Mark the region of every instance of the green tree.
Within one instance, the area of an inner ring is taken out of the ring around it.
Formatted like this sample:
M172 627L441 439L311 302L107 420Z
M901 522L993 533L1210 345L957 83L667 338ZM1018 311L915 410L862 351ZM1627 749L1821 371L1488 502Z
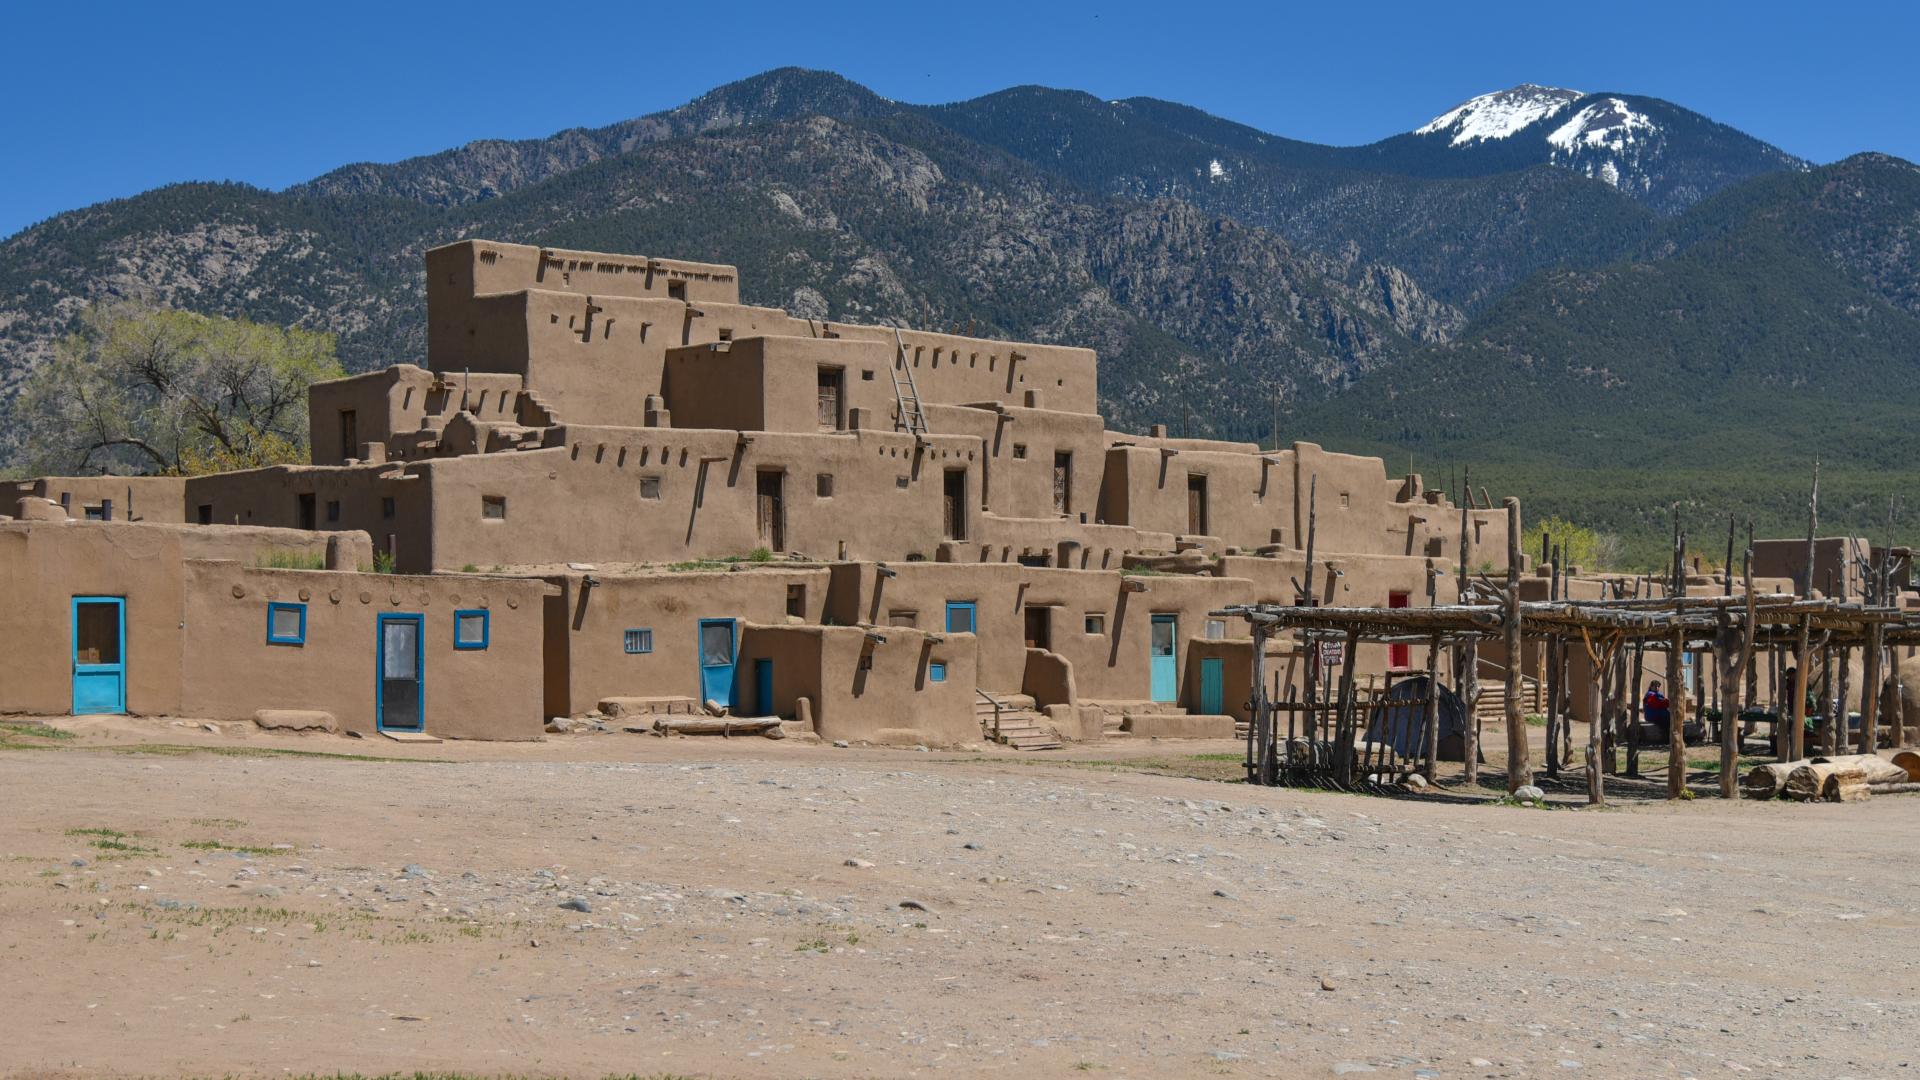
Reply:
M85 473L194 474L306 460L308 388L313 382L343 376L331 335L123 302L93 305L82 314L80 330L62 341L53 357L31 373L12 409L23 437L24 459L40 474Z
M1562 551L1566 565L1581 567L1582 571L1617 568L1622 555L1622 544L1617 536L1573 523L1557 516L1550 516L1535 523L1526 530L1522 550L1536 556L1541 550L1543 535L1549 537L1552 545Z

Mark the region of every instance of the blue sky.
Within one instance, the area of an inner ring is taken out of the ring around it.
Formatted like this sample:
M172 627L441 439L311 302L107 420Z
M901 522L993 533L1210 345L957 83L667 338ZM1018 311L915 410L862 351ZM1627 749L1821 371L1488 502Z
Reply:
M1662 96L1821 163L1869 148L1920 161L1920 3L1614 3L1600 4L1330 3L1300 4L899 2L884 4L631 3L411 5L403 2L303 4L94 3L0 0L0 50L8 75L0 134L0 237L64 210L182 180L232 179L278 189L351 161L389 161L488 137L521 138L609 122L677 105L721 83L787 64L835 70L889 97L912 102L953 101L1024 83L1172 99L1288 137L1338 144L1360 144L1414 127L1470 95L1525 82Z

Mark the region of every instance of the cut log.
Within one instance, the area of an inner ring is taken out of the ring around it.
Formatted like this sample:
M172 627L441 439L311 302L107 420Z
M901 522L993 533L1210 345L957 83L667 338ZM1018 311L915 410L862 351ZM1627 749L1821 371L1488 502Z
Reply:
M1783 789L1784 797L1798 801L1809 801L1819 798L1823 793L1827 780L1836 772L1841 771L1839 767L1829 763L1816 764L1811 762L1798 765L1791 770Z
M1780 797L1783 793L1788 779L1794 769L1808 762L1794 762L1761 764L1752 769L1743 780L1743 791L1749 798L1772 799Z
M684 734L757 735L779 726L781 720L777 717L752 718L684 716L660 717L654 722L653 731L662 734Z
M1841 755L1829 757L1813 757L1808 760L1813 764L1832 764L1845 769L1852 769L1860 771L1868 783L1898 782L1910 779L1907 769L1895 762L1873 755Z
M1909 779L1915 782L1920 782L1920 752L1909 750L1903 750L1893 755L1892 763L1903 768L1908 775Z
M1851 769L1844 769L1833 774L1827 778L1822 794L1827 801L1844 802L1864 801L1870 797L1869 785L1861 772Z

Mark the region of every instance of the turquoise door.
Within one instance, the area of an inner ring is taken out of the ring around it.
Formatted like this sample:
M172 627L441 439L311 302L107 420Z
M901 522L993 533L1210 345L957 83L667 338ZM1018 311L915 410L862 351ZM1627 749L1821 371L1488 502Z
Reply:
M377 619L376 723L379 730L422 731L424 724L424 615L409 613L380 614Z
M1176 646L1177 638L1177 616L1170 614L1154 614L1151 623L1150 659L1151 671L1151 692L1153 701L1170 703L1178 700L1178 688Z
M735 672L736 628L734 619L702 619L699 625L699 640L700 688L703 702L710 701L723 708L730 707L733 702L733 688Z
M758 658L753 661L756 712L758 716L767 717L776 715L773 684L773 662L771 658Z
M972 601L950 601L946 607L946 631L950 633L976 633L976 603Z
M1216 716L1224 714L1224 659L1217 657L1207 657L1200 660L1200 711L1203 715Z
M72 601L72 711L75 715L126 712L124 597L75 596Z

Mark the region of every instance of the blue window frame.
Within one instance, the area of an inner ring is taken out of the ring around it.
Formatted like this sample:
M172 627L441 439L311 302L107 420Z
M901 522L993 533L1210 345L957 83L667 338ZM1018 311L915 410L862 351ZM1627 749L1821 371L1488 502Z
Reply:
M928 676L929 682L937 683L946 681L947 675L947 665L943 662L935 661L929 663Z
M649 628L636 628L625 630L623 643L625 654L650 654L653 650L653 631Z
M484 650L490 646L490 611L486 609L461 609L454 612L454 649L459 650Z
M976 603L972 601L948 601L946 608L946 632L951 633L976 633Z
M279 602L269 602L267 617L267 643L272 644L303 646L306 638L307 605L303 603Z

